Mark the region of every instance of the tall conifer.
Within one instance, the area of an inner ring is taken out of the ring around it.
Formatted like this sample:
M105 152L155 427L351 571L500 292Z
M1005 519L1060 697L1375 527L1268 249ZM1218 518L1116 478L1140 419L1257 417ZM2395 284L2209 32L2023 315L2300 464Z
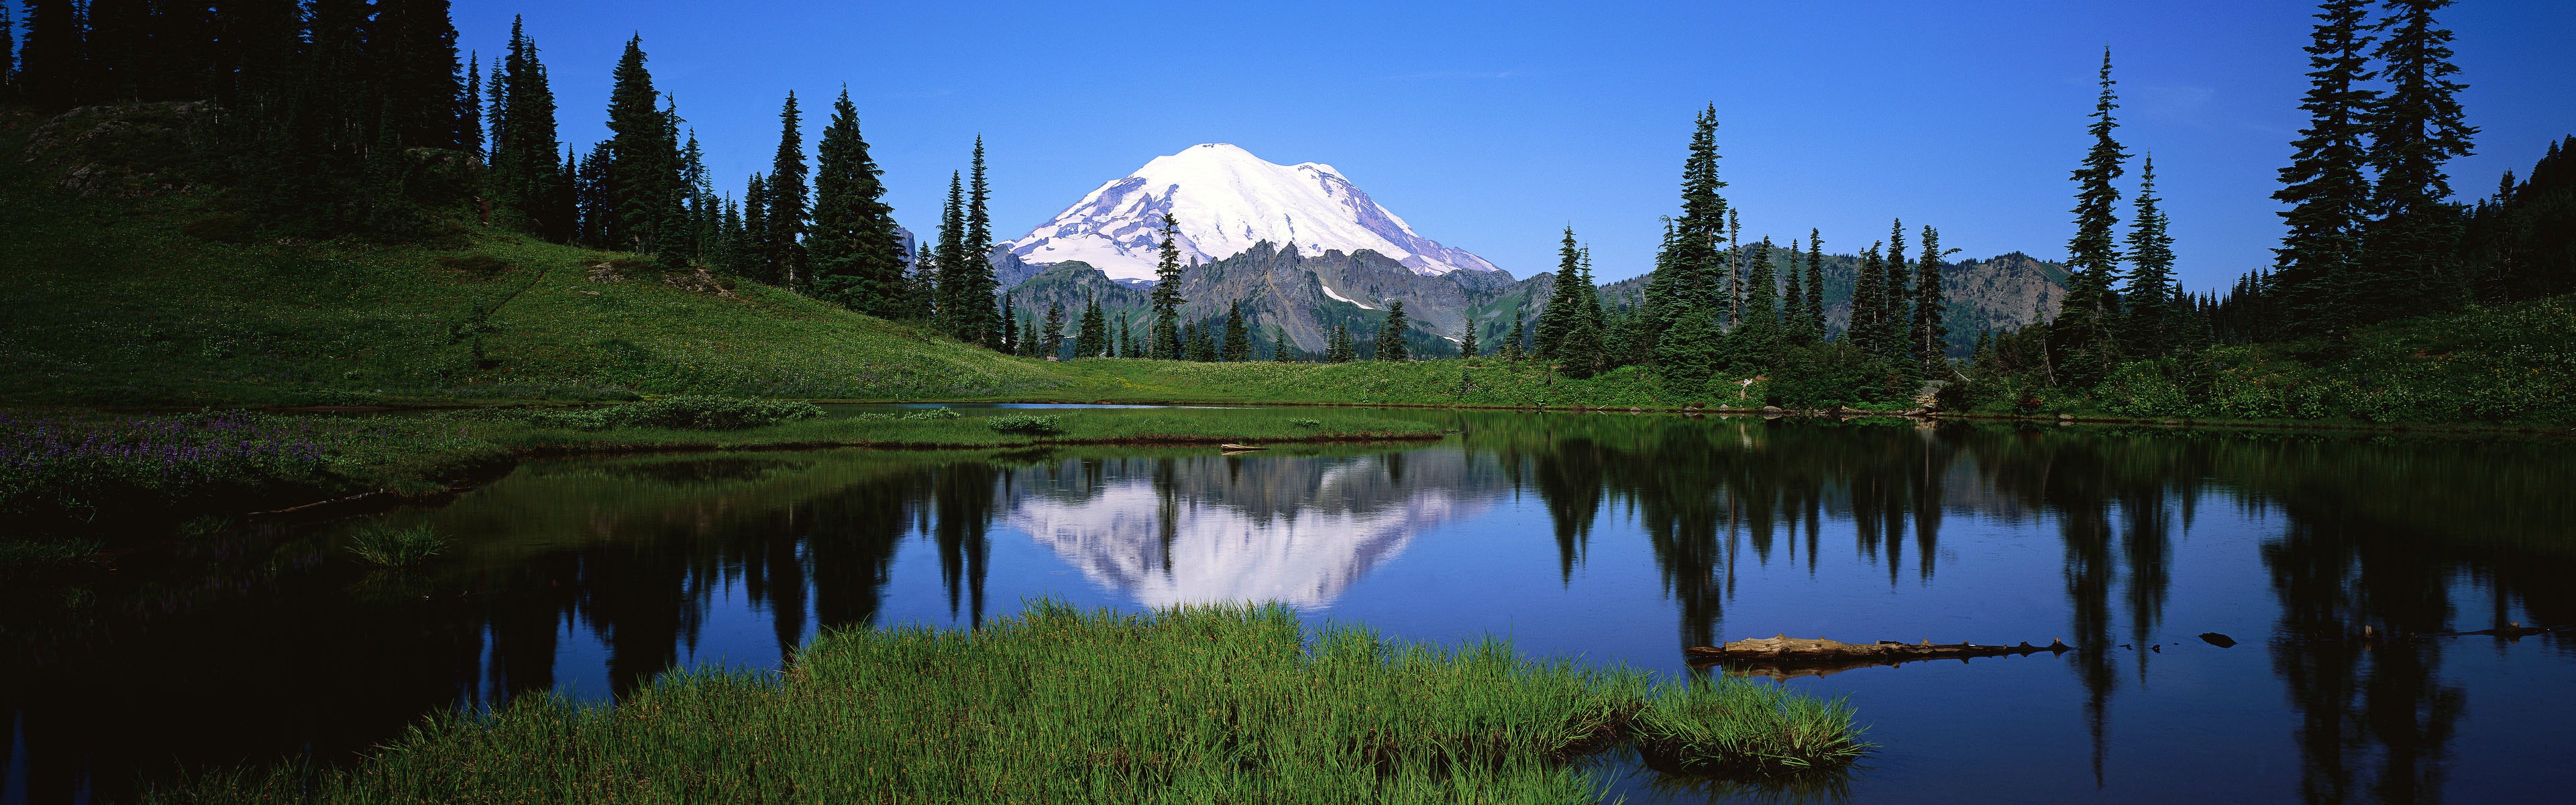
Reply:
M1182 272L1176 236L1176 220L1169 213L1162 216L1162 237L1156 275L1157 281L1150 295L1153 318L1148 357L1164 359L1179 359L1183 357L1179 327L1181 298L1179 288Z
M1861 253L1849 302L1850 310L1844 335L1845 341L1871 354L1878 354L1881 346L1877 341L1885 311L1883 287L1884 279L1884 261L1880 250L1884 244L1875 242Z
M1224 334L1221 359L1228 362L1238 362L1251 360L1252 350L1249 331L1239 301L1230 303Z
M2132 268L2122 297L2126 308L2123 322L2129 354L2144 357L2160 357L2167 353L2170 335L2177 315L2171 303L2172 272L2174 257L2165 214L2161 212L2155 192L2153 160L2151 154L2143 159L2132 227L2127 242Z
M1946 356L1947 343L1946 304L1941 265L1948 254L1957 250L1944 251L1940 248L1938 230L1926 225L1921 232L1922 251L1916 262L1907 350L1914 373L1925 379L1937 378L1941 369L1947 365Z
M780 287L800 292L808 290L811 284L803 238L810 221L808 202L808 168L804 160L801 133L801 115L795 94L790 90L784 101L780 115L782 131L766 186L770 206L764 222L768 239L765 244L768 267L763 273L774 278Z
M2124 174L2125 151L2111 135L2117 125L2112 113L2117 106L2109 52L2106 47L2099 75L2100 92L2088 131L2094 141L2073 179L2079 184L2074 212L2077 231L2068 244L2068 294L2050 334L2056 352L2061 356L2062 377L2079 387L2088 387L2105 376L2119 359L2117 324L2121 304L2113 284L2119 273L2116 205L2120 194L2113 182Z
M662 109L660 94L654 89L639 36L631 37L615 70L608 112L608 160L602 168L608 215L603 231L606 245L614 249L660 254L669 246L681 219L680 167L672 117Z
M1074 350L1074 357L1079 358L1101 357L1108 347L1108 332L1102 309L1095 298L1086 293L1086 303L1077 326Z
M1459 342L1459 351L1462 358L1474 358L1479 356L1479 346L1477 336L1477 323L1471 310L1465 318Z
M2287 303L2285 313L2301 328L2337 328L2354 317L2350 288L2359 280L2362 228L2369 216L2370 186L2365 171L2367 147L2365 122L2378 94L2361 83L2370 79L2367 51L2373 39L2363 32L2369 0L2328 0L2321 5L2308 47L2310 87L2300 104L2310 121L2294 142L2292 163L2278 172L2283 186L2272 197L2291 206L2280 214L2288 227L2276 255L2270 286Z
M1799 252L1796 240L1792 237L1784 250L1787 257L1787 266L1784 273L1785 288L1781 300L1781 328L1783 344L1804 345L1811 342L1806 331L1805 303L1806 293L1802 276L1799 270Z
M1374 361L1407 361L1409 357L1403 336L1409 324L1401 299L1390 303L1388 315L1382 320L1377 334Z
M1060 357L1065 338L1066 314L1060 301L1051 301L1040 330L1041 345L1038 353L1040 357Z
M79 9L74 0L27 0L25 21L26 38L20 50L18 80L24 95L39 108L50 110L68 109L82 100L85 67Z
M942 209L935 253L939 274L938 296L940 303L939 316L950 335L971 343L982 343L977 334L982 324L980 316L982 301L972 297L968 279L964 275L965 231L963 179L960 173L954 171Z
M1805 313L1808 319L1806 329L1811 340L1822 341L1827 328L1824 280L1822 274L1822 258L1820 229L1811 228L1806 265L1807 284L1809 288Z
M1782 336L1776 269L1773 262L1774 245L1767 235L1755 243L1745 257L1743 311L1736 327L1728 336L1738 372L1767 372L1776 365Z
M904 304L904 256L890 207L881 200L886 190L880 178L882 172L870 156L853 105L845 88L834 103L831 118L819 140L815 179L815 204L808 256L819 289L828 289L826 296L858 310L889 318L898 317Z
M2371 197L2376 218L2364 230L2364 271L2354 287L2355 302L2364 318L2374 320L2423 311L2426 305L2456 301L2464 287L2455 274L2461 211L2448 200L2451 192L2444 166L2449 159L2470 154L2477 128L2467 125L2456 94L2467 87L2451 78L2459 72L2448 44L2454 35L2435 21L2434 12L2450 5L2451 0L2385 0L2386 15L2377 28L2385 34L2373 53L2382 64L2381 77L2388 88L2365 120L2371 137L2365 159L2378 174Z

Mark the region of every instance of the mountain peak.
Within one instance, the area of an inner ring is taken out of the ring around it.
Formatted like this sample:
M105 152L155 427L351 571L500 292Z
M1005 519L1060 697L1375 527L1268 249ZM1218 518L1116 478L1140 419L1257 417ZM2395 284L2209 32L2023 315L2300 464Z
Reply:
M1472 253L1442 245L1416 234L1404 221L1382 207L1331 166L1313 161L1290 166L1270 163L1231 143L1204 143L1153 159L1128 176L1106 183L1046 223L1005 245L1012 254L1033 265L1081 260L1118 279L1152 279L1159 254L1162 215L1175 218L1183 260L1207 262L1234 256L1261 242L1289 244L1304 256L1371 249L1422 275L1439 275L1459 270L1498 271L1497 267Z

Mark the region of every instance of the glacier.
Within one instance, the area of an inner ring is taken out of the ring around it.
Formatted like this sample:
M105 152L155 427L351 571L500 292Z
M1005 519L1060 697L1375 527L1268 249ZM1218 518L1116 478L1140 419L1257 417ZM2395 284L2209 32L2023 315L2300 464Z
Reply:
M1498 271L1499 267L1467 251L1443 245L1422 236L1329 165L1312 162L1284 166L1268 162L1231 143L1205 143L1154 159L1127 176L1104 184L1050 220L1003 246L1024 262L1041 265L1080 260L1119 280L1153 280L1159 256L1161 219L1167 213L1175 218L1178 248L1184 263L1213 261L1240 254L1259 242L1290 245L1303 255L1316 256L1328 251L1376 251L1420 275L1435 276L1457 271Z

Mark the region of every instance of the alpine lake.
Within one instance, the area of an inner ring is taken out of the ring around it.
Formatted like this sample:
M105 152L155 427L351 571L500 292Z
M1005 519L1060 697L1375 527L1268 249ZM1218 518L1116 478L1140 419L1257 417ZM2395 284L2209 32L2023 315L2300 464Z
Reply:
M1042 598L1127 611L1198 602L1282 601L1312 625L1359 622L1394 637L1448 644L1506 636L1520 652L1679 674L1747 674L1852 705L1876 747L1855 770L1825 783L1771 789L1668 777L1615 754L1596 760L1607 798L1638 802L2561 802L2576 785L2576 632L2531 630L2576 625L2576 445L2563 438L1428 409L1389 412L1458 432L1435 443L1285 445L1231 456L1213 448L1049 447L1014 450L693 453L533 460L449 502L330 522L259 522L122 551L111 571L0 583L0 804L111 802L213 768L352 761L433 713L549 693L605 704L675 667L776 669L818 631L918 624L970 629ZM1684 648L1778 635L1854 641L2067 645L2069 651L1818 671L1691 665ZM426 565L374 570L347 557L346 536L368 523L430 526L452 543ZM1245 417L1298 417L1297 409L1245 408Z

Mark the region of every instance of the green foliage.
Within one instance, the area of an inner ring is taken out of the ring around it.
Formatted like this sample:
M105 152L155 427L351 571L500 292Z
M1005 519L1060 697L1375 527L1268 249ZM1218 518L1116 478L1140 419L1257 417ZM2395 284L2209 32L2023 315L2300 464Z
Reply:
M1637 715L1634 731L1647 756L1671 767L1738 778L1761 778L1848 765L1874 746L1858 739L1865 729L1853 726L1853 711L1843 699L1827 701L1790 692L1780 685L1723 677L1660 686L1648 706Z
M491 715L439 717L355 767L311 774L294 770L212 780L155 798L196 802L535 801L613 802L823 800L953 802L1418 802L1557 803L1597 801L1602 781L1568 757L1609 747L1632 712L1687 735L1722 763L1840 767L1852 757L1828 752L1837 714L1849 742L1848 712L1737 684L1684 693L1659 693L1644 672L1521 658L1500 641L1474 642L1455 650L1389 639L1352 626L1309 632L1286 607L1222 605L1125 615L1036 600L1021 615L968 632L916 628L832 631L805 648L785 673L701 672L670 674L610 707L578 707L556 698L526 697ZM1741 714L1765 708L1795 720L1784 728ZM1685 724L1700 714L1727 719L1715 727ZM1656 713L1663 706L1689 706L1689 713Z
M1036 415L1006 415L986 419L986 426L996 432L1041 435L1055 434L1064 432L1059 416Z
M1319 427L1323 424L1320 420L1308 418L1296 418L1288 421L1293 426L1304 428L1314 428Z
M0 538L0 573L18 569L49 568L86 562L105 547L97 539L88 537L64 539L12 537Z
M437 534L427 523L406 528L371 522L360 526L351 536L347 546L350 553L361 562L380 567L406 567L420 564L442 552L449 540Z
M616 428L647 428L681 430L737 430L821 417L825 412L813 404L794 401L757 400L689 395L581 411L547 411L531 414L528 420L536 425L584 430L602 430Z

